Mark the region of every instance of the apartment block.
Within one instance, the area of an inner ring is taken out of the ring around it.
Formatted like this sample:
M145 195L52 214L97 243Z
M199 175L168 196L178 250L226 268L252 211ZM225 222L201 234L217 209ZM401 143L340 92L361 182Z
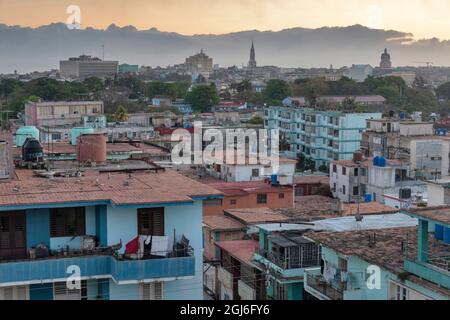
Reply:
M369 119L382 119L382 113L346 113L339 111L323 111L314 109L285 106L277 107L272 107L265 109L265 128L269 130L269 138L272 131L278 129L281 135L285 140L289 146L289 150L285 151L288 156L296 158L301 155L308 159L314 161L316 168L323 166L329 166L331 161L346 160L351 160L354 152L360 149L362 134L366 129L366 121Z

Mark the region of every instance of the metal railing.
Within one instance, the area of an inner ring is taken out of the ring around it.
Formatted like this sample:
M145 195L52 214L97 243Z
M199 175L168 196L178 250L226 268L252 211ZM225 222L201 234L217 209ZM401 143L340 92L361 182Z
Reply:
M338 288L329 283L320 275L315 275L309 272L306 272L307 281L307 285L325 296L332 300L343 300L343 296L344 288Z
M289 258L281 256L277 256L270 252L263 250L257 250L257 254L266 259L270 262L285 270L308 268L315 267L320 265L320 257L317 253L317 258L305 259L302 253L299 257L293 258ZM304 248L308 251L309 249Z

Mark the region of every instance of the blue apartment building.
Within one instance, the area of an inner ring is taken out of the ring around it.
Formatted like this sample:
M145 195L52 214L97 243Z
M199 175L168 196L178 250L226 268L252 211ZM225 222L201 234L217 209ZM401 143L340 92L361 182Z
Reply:
M116 172L86 171L82 176L53 178L38 176L30 170L16 170L17 179L0 184L0 300L156 300L203 299L202 260L202 204L204 200L222 198L222 193L169 170ZM125 254L126 244L141 235L148 236L167 237L169 244L164 252L146 251L140 256L131 257ZM79 271L82 287L68 287L66 282Z
M270 132L279 128L280 136L284 136L291 149L285 153L287 156L296 158L301 155L308 159L314 161L316 168L323 166L329 166L330 161L351 160L354 152L360 149L362 134L367 127L367 119L382 119L382 113L349 113L341 111L329 111L289 105L286 99L283 106L271 106L265 109L265 127L269 132L269 137L271 136Z
M450 247L449 243L429 237L429 229L427 223L435 220L417 213L413 215L419 217L419 228L401 228L333 233L315 233L307 236L321 245L321 254L322 258L321 267L305 269L305 291L320 300L450 300L449 271L449 259Z

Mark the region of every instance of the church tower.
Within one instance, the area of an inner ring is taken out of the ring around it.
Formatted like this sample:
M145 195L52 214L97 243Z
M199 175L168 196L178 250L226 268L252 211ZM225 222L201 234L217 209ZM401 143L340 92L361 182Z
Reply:
M250 55L250 59L248 64L248 68L256 68L257 66L255 50L253 42L252 43Z

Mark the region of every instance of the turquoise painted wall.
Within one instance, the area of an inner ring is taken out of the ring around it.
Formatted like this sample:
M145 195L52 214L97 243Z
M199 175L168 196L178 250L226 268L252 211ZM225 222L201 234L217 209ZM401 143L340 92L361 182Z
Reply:
M185 280L169 281L164 284L164 298L168 300L203 300L203 268L202 245L202 201L195 201L192 205L170 206L165 208L165 231L166 235L172 235L175 227L177 239L178 241L183 234L190 240L190 245L194 248L195 256L195 264L196 274L193 279Z
M122 240L123 245L120 253L125 253L125 245L136 237L138 236L137 215L137 209L133 208L120 208L108 206L107 211L106 231L107 231L107 245L113 245L117 244Z
M27 248L31 248L36 246L37 244L42 243L49 247L50 245L50 230L49 219L50 211L47 209L39 209L37 210L28 210L26 213L26 226Z
M288 300L303 300L303 290L304 286L303 282L296 282L298 283L293 283L288 285Z
M96 227L95 225L96 230L97 231L95 231L101 246L106 246L108 245L107 238L107 206L96 206L95 210L95 214L96 218L95 217Z
M139 300L139 287L137 284L123 285L119 285L115 284L113 280L110 280L109 285L109 299L112 300Z

